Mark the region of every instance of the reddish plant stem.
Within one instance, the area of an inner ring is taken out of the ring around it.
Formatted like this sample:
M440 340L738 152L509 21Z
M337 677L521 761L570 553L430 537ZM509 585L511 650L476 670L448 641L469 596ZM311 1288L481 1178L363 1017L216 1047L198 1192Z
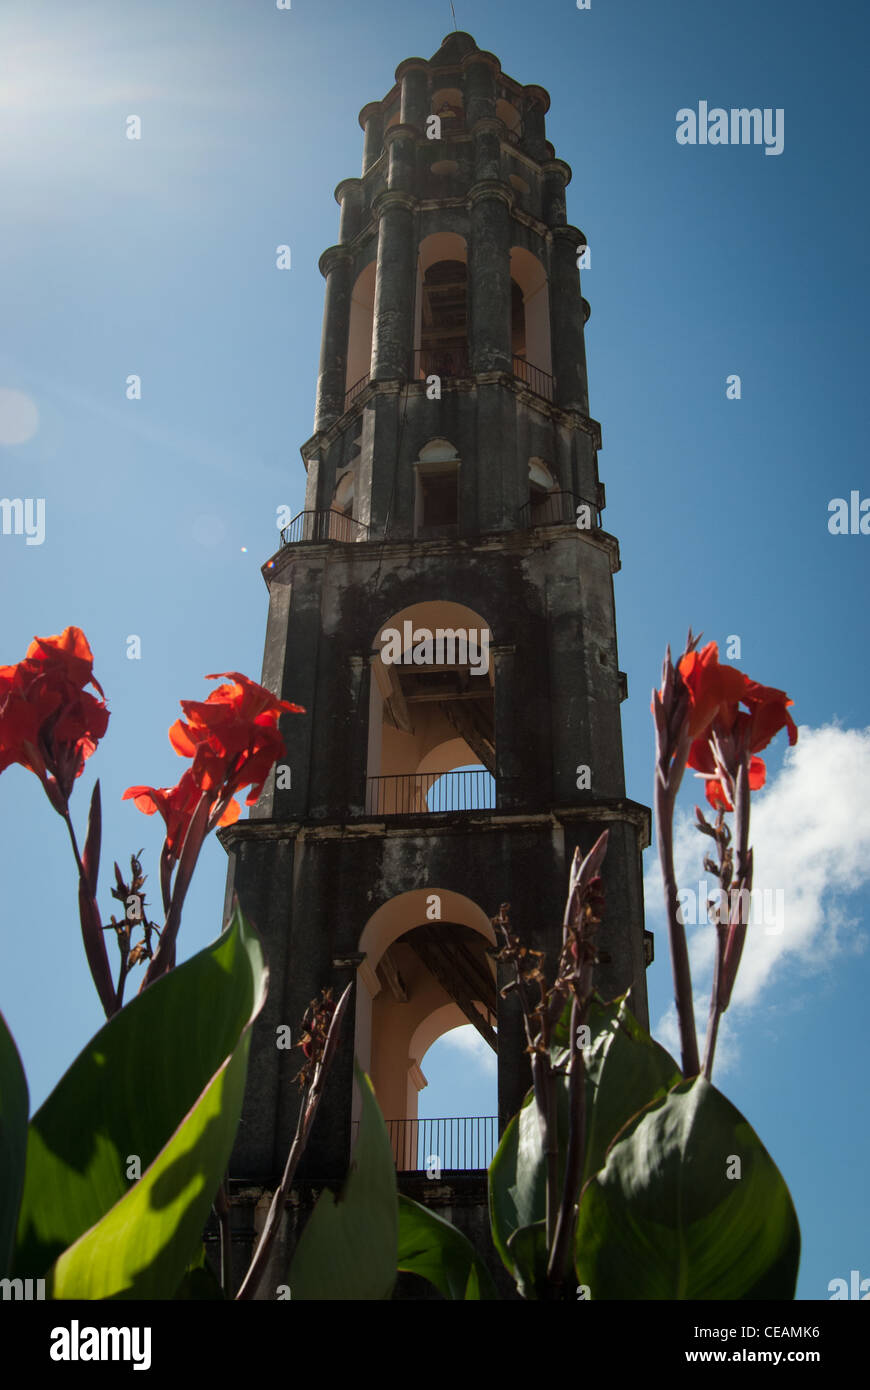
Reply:
M66 801L61 814L68 832L79 876L79 903L83 942L91 974L107 1019L112 1017L118 1010L115 990L113 985L98 906L89 885L88 878L79 850ZM85 921L89 918L92 931L86 931Z
M679 919L679 900L673 858L673 823L674 797L661 783L657 776L655 788L656 818L658 849L664 884L665 904L668 924L676 1007L680 1032L683 1074L688 1078L698 1075L701 1069L698 1048L688 950L684 925Z
M548 1279L555 1288L561 1290L568 1270L576 1222L576 1211L582 1178L585 1149L585 1060L582 1045L578 1045L577 1036L586 1013L576 995L572 1002L570 1029L571 1055L568 1068L569 1084L569 1128L563 1189L553 1239L549 1247Z
M330 1025L321 1061L316 1067L299 1114L295 1135L289 1152L280 1184L273 1197L263 1230L250 1265L236 1297L236 1301L248 1301L254 1298L264 1275L299 1160L305 1147L319 1104L326 1075L335 1052L342 1023L353 986L352 981L346 987L336 1006Z

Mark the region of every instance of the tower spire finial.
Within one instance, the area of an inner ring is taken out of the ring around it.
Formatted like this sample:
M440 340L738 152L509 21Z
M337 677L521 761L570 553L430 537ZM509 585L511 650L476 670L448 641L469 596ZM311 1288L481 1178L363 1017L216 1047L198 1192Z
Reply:
M458 32L458 26L454 9L453 0L450 0L450 7L454 22L454 30Z

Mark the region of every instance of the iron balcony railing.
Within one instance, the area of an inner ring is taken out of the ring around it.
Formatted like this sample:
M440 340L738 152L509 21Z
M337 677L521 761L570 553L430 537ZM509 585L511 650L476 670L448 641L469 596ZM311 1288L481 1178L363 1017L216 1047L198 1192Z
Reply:
M550 526L560 524L580 524L577 529L599 528L600 522L598 505L570 492L560 491L541 495L539 499L532 500L519 509L519 517L520 529L529 529L540 526ZM586 507L589 511L580 511Z
M523 357L513 355L513 375L524 382L537 395L550 402L554 400L555 379L551 374L529 362Z
M362 392L368 384L371 378L370 371L366 373L345 392L344 409L346 412L355 400Z
M488 1168L498 1146L498 1127L497 1116L481 1117L452 1117L428 1119L404 1119L388 1121L387 1126L395 1162L399 1171L426 1171L434 1181L446 1171L464 1171Z
M283 546L306 541L321 541L331 540L347 543L367 540L370 532L369 526L335 509L301 511L280 534Z
M368 777L366 788L366 813L374 815L402 815L435 812L459 812L496 809L496 781L486 769L468 771L417 773Z
M424 348L415 349L413 355L413 378L424 381L430 374L448 378L469 378L473 375L467 343L459 343L453 347L436 349ZM515 378L522 381L537 395L550 402L554 402L555 382L553 375L529 362L524 357L514 354L512 360L512 371ZM348 410L365 389L371 379L371 373L367 372L345 392L344 411Z
M414 351L414 374L417 379L424 379L431 375L436 375L449 378L454 377L470 377L472 374L467 344L459 343L449 348L419 348Z

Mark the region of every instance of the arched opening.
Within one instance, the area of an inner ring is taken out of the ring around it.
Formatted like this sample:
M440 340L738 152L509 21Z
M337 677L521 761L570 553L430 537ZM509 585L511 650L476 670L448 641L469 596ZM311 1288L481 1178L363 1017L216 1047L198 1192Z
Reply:
M328 537L341 541L351 541L355 539L358 528L354 524L353 514L355 490L354 475L352 470L348 470L339 479L334 492L330 507Z
M468 310L467 255L465 240L456 233L437 233L423 239L419 248L415 333L415 375L421 380L433 374L448 377L467 375L469 369L468 346Z
M518 143L522 134L522 120L520 112L512 103L500 97L496 103L496 116L504 123L508 140L514 144Z
M496 943L494 929L482 909L466 896L435 886L398 895L378 908L363 928L358 948L364 957L358 967L355 1051L361 1066L369 1075L389 1129L398 1168L411 1169L425 1166L425 1147L433 1141L418 1124L418 1095L427 1083L420 1064L428 1049L447 1031L470 1024L492 1050L497 1049L497 1002L494 961L486 951ZM452 1167L476 1167L475 1152L466 1141L477 1139L474 1126L465 1126L460 1136L450 1133Z
M540 261L525 248L515 247L511 249L510 268L512 283L512 332L515 358L513 370L539 394L552 400L552 363L548 290L546 273Z
M450 1170L489 1167L498 1144L498 1058L473 1024L463 1020L444 1028L425 1051L413 1040L411 1054L418 1057L427 1085L418 1093L417 1162L429 1172L438 1168Z
M464 605L441 601L418 603L395 614L386 621L374 640L371 667L366 809L370 814L387 815L492 809L496 802L494 672L490 654L491 633L484 617ZM429 793L446 774L452 774L431 803Z
M570 493L562 491L557 477L550 465L540 458L531 457L528 464L528 500L521 510L520 519L523 526L535 527L562 523L574 520L574 501Z
M351 299L346 384L345 409L351 404L355 391L360 389L366 384L371 370L376 280L376 264L373 260L358 275L354 284Z
M458 533L459 511L459 476L460 460L453 445L445 439L435 439L424 446L415 465L415 498L414 531L415 537L453 536Z
M460 89L445 87L435 91L432 96L432 112L440 118L441 124L441 138L446 139L465 130L465 121L463 95Z

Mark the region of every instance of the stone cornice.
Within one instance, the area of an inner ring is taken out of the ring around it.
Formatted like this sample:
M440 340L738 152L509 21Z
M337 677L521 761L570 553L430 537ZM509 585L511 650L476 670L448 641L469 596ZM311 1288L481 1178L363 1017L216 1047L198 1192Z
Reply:
M570 183L573 176L571 167L564 161L560 159L556 158L541 162L541 167L543 174L556 174L562 178L565 186Z
M481 117L473 126L467 128L470 134L474 136L478 134L493 133L501 135L505 127L505 124L499 117Z
M349 246L339 244L326 249L321 255L318 262L318 268L323 276L327 277L331 271L343 262L347 264L352 264L354 257Z
M372 202L372 212L375 218L379 220L383 213L396 208L401 208L413 213L418 207L417 198L410 194L396 190L382 190Z
M384 149L388 150L393 143L400 139L405 139L412 140L416 143L419 137L419 132L414 125L398 123L390 127L385 131L383 141Z
M588 244L584 233L576 227L570 224L560 224L550 229L554 240L561 240L569 242L575 250L579 246L585 246Z
M466 205L470 210L477 202L488 199L498 199L505 203L509 210L512 210L515 198L514 190L507 184L500 180L487 179L477 182L470 188L466 197Z
M466 54L462 59L460 65L463 71L475 63L482 63L489 67L497 75L502 75L501 63L497 56L490 51L478 49Z
M471 828L476 833L499 833L512 830L553 830L565 825L588 823L632 824L640 831L641 849L649 845L651 813L648 807L627 798L608 798L570 806L559 806L541 813L495 811L483 813L424 812L406 817L344 819L325 822L308 818L280 821L265 818L238 822L217 832L217 837L227 851L244 842L278 842L298 839L305 841L420 838L456 834L464 839Z
M479 385L498 383L510 389L525 404L561 424L576 428L591 436L595 450L601 449L601 427L598 421L575 410L566 410L533 393L526 383L510 374L495 372L460 379L442 378L442 390L471 393ZM312 436L301 445L300 451L307 473L310 458L315 457L345 433L351 423L355 421L363 408L377 394L394 395L406 390L426 392L426 381L402 381L394 380L372 380L357 397L352 406L327 428Z
M541 101L545 115L550 108L551 100L549 92L538 84L528 84L523 88L523 92L527 99Z
M359 113L358 120L361 127L364 131L367 120L373 115L382 113L382 103L379 101L373 101L366 104Z
M364 189L364 183L362 178L354 177L347 177L339 182L334 191L334 199L340 206L346 191L352 188Z
M405 73L413 69L419 69L428 73L429 67L428 61L419 57L409 57L401 62L397 67L394 74L396 83L400 84Z
M354 565L360 567L367 563L374 567L379 566L385 557L410 563L441 556L455 556L458 550L464 553L515 552L525 555L551 547L555 541L568 539L572 544L585 544L607 553L612 574L620 569L619 546L617 538L602 529L578 530L572 521L544 527L488 532L482 535L426 539L375 537L366 542L352 543ZM281 547L261 569L267 588L274 579L282 579L285 570L292 567L294 558L302 556L307 567L313 560L325 562L339 554L333 541L303 542Z

